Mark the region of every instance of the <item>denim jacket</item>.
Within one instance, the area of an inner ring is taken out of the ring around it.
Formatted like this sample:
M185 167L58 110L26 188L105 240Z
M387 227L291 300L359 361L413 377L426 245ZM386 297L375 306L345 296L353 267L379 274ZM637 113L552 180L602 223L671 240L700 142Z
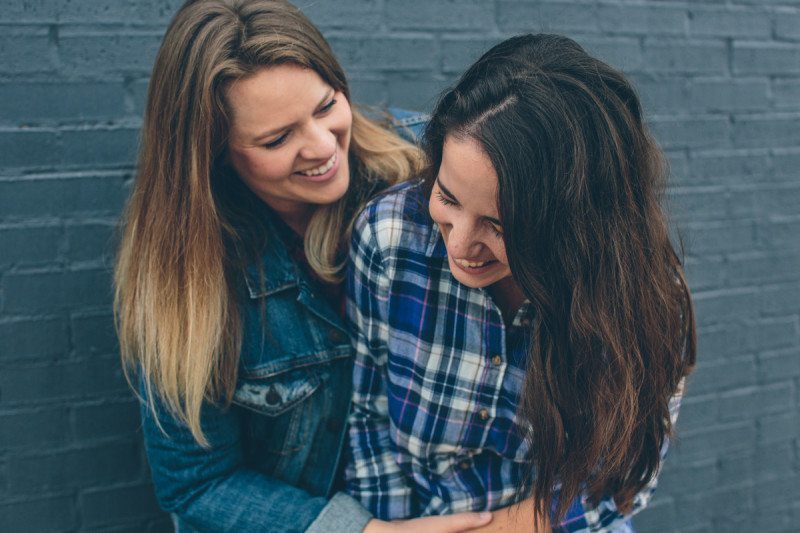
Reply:
M146 449L158 501L164 509L173 513L177 531L327 531L361 531L372 516L353 499L340 491L332 495L346 435L346 422L352 390L352 351L345 325L303 270L292 260L281 240L274 238L263 255L264 281L258 279L257 268L251 267L245 277L246 291L242 305L244 329L238 379L232 405L226 409L205 403L201 415L202 428L210 444L206 449L195 442L189 431L155 403L163 431L157 425L148 404L141 408ZM391 109L392 122L399 134L412 141L419 135L427 116Z

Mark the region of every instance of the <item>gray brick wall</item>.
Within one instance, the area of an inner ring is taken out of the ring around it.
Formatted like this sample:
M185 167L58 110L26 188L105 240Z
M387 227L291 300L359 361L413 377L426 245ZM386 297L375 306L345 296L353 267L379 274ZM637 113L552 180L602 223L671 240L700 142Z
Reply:
M357 101L429 110L436 94L488 46L518 31L564 32L625 71L638 83L655 134L669 155L673 175L667 204L687 246L687 268L695 296L699 330L699 362L679 422L680 437L669 456L656 498L636 522L639 531L796 531L800 520L800 152L800 0L547 0L303 0L300 4L321 27L347 68ZM111 318L109 282L114 225L129 188L147 78L159 40L179 0L1 0L0 5L0 531L164 531L170 526L155 506L141 444L135 403L121 376Z

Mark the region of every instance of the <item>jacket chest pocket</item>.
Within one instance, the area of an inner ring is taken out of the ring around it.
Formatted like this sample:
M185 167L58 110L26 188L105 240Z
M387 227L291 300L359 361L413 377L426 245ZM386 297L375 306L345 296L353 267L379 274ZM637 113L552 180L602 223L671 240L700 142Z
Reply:
M293 376L288 379L258 380L244 380L236 390L234 396L234 402L246 408L269 417L279 417L308 398L319 388L320 382L319 377L315 375L301 375Z
M234 396L234 403L248 411L243 418L244 451L247 462L259 470L291 483L296 483L309 454L310 445L318 428L320 417L325 408L322 391L324 378L320 373L301 370L294 370L266 379L241 379Z

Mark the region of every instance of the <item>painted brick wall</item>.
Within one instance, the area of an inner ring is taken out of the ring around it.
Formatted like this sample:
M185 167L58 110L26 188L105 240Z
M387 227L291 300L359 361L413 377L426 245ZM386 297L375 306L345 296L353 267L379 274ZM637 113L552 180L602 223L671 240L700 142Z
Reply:
M800 512L800 0L653 1L637 0L303 0L301 4L330 40L350 75L356 101L429 110L435 95L486 47L514 33L536 31L564 32L627 73L638 83L652 127L673 165L668 206L687 244L687 267L694 292L700 335L699 365L685 401L679 425L680 441L670 454L656 498L636 522L639 531L796 531ZM128 192L149 71L167 21L179 0L4 0L0 2L0 531L162 531L170 528L154 504L141 444L135 403L121 376L110 311L111 240L116 220Z

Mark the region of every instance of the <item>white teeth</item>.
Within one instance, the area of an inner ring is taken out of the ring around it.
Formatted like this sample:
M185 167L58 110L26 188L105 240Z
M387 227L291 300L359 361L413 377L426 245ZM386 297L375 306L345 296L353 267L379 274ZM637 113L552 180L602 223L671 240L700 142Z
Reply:
M311 176L315 176L323 174L328 171L332 168L336 161L336 152L324 165L317 168L298 172L304 175Z
M476 268L484 266L487 262L472 262L462 259L455 259L455 260L460 266L468 268Z

